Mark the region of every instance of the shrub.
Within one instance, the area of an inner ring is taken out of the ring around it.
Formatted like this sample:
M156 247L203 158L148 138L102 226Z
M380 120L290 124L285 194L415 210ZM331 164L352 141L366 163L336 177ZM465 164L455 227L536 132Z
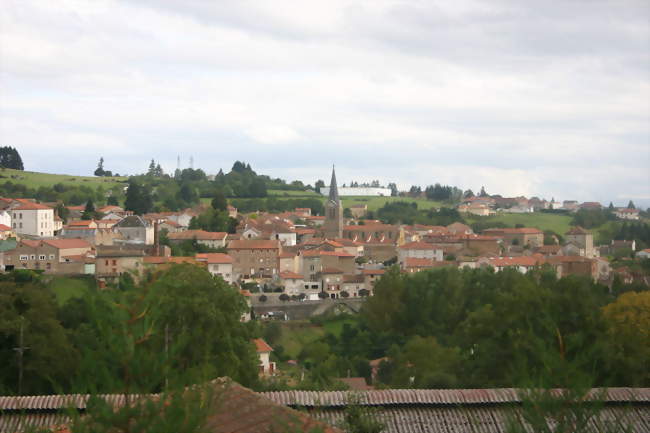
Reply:
M258 300L261 302L266 302L268 298L267 297L266 295L263 295L259 296Z
M289 295L285 294L287 293L282 293L279 297L280 300L283 301L288 301L290 299Z
M348 292L346 291L341 291L340 296L344 298L348 298L350 296Z
M329 296L328 294L322 291L318 293L318 297L322 299L328 298Z

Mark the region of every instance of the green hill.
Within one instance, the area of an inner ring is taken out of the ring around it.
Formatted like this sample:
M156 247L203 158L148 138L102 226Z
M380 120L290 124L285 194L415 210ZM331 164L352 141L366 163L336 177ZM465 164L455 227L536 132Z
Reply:
M82 176L76 176L61 174L55 174L24 171L2 168L0 171L0 184L9 181L16 184L22 184L30 188L38 188L42 186L52 186L59 183L69 186L79 186L84 185L95 188L102 186L107 190L126 181L127 177L104 177Z

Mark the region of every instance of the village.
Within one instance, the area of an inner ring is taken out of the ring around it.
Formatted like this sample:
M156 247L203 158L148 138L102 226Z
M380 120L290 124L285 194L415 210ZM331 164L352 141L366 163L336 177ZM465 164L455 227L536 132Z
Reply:
M240 288L254 304L277 301L287 302L309 300L372 297L374 282L393 264L407 273L448 266L463 268L493 267L496 271L513 267L523 273L542 265L550 265L559 277L570 275L585 275L601 283L610 284L613 276L606 256L623 249L636 250L634 241L614 241L606 245L595 245L592 232L580 227L573 227L565 233L563 244L556 238L545 242L545 233L536 227L488 228L476 233L467 225L458 222L445 226L390 224L364 218L368 207L357 204L344 213L341 200L350 188L338 188L334 170L330 187L322 189L327 198L324 215L313 215L310 208L298 208L290 212L241 214L231 205L227 206L228 215L238 221L236 233L216 232L188 229L191 221L201 213L201 207L174 212L150 213L136 215L119 206L109 205L98 208L99 219L82 219L84 206L68 206L69 214L67 225L55 214L54 203L40 203L28 198L1 198L0 223L0 265L2 270L31 269L54 275L94 275L101 288L116 283L121 275L128 273L137 279L145 270L186 262L205 267L211 273ZM541 209L562 209L573 211L602 207L599 203L570 201L560 203L537 199L480 196L464 198L457 207L459 212L485 216L499 212L535 212ZM201 253L186 257L172 256L169 245L189 241L223 252ZM638 209L618 208L614 212L619 219L639 220ZM382 188L352 188L354 194L383 194ZM650 257L650 250L636 252L638 257ZM167 246L161 242L161 233L165 234Z

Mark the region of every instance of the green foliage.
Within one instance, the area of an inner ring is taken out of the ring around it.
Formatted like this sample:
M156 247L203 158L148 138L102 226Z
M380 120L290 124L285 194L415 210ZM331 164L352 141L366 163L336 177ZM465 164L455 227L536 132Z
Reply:
M8 146L0 147L0 168L6 168L20 170L24 170L23 162L17 150L13 147Z
M617 219L610 209L605 208L603 209L580 209L575 213L571 222L571 225L578 226L588 229L599 227L608 221L612 221Z
M386 427L383 423L379 421L376 409L362 406L358 398L352 397L347 403L343 420L340 424L339 427L348 433L381 433Z
M282 199L275 197L267 197L269 198L241 199L234 199L230 201L239 211L244 213L258 211L279 212L292 211L297 208L310 208L313 215L324 215L324 210L323 201L318 198L302 198Z
M150 212L153 208L153 201L150 190L148 187L142 185L135 180L130 180L128 188L126 193L125 208L127 210L133 211L135 214L140 215Z
M418 210L418 202L397 201L384 204L384 206L377 210L376 215L378 219L385 223L390 224L402 223L407 224L448 225L454 222L463 222L463 220L458 212L454 209L446 208L442 208L437 211L433 209L423 210Z
M189 229L200 229L213 232L220 232L235 233L238 222L236 219L230 217L227 211L221 210L217 210L213 208L209 208L197 217L193 217L190 223Z

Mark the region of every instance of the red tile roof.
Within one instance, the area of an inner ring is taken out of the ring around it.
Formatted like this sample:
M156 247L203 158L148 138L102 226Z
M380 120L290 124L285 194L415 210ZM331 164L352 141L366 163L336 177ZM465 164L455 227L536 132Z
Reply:
M386 271L382 269L365 269L361 272L365 275L381 275L385 274Z
M228 245L228 249L279 249L279 242L275 240L255 240L247 239L245 240L235 240L231 241Z
M53 210L51 207L43 205L38 203L28 202L24 202L23 204L13 209L14 210Z
M230 256L226 254L222 253L200 253L196 255L196 259L201 261L205 261L209 264L230 264L234 262L234 259Z
M304 276L300 274L289 271L283 271L279 273L280 278L283 279L291 279L300 280L304 279Z
M225 232L210 232L202 230L186 230L188 231L169 233L167 237L171 240L190 240L194 239L201 240L224 240L228 234Z
M343 274L343 271L337 268L327 267L328 268L323 268L321 271L322 274Z
M423 268L434 267L433 263L434 261L432 259L422 258L407 257L405 260L405 267L408 268Z
M256 350L258 353L263 352L269 352L273 351L273 348L269 345L263 340L263 339L259 338L258 339L254 339L253 341L256 347Z
M6 225L2 224L0 224L0 231L11 231L12 229L12 228Z
M58 249L86 248L90 249L93 246L88 242L81 239L76 239L57 239L43 240L42 242L50 245Z

